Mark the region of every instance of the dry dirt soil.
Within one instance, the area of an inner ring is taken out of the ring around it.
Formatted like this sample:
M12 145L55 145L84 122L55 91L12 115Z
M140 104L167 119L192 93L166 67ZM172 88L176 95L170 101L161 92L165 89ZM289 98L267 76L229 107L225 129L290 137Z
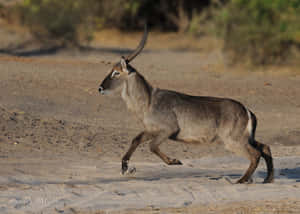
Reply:
M114 63L118 61L121 55L127 53L129 47L125 45L124 49L108 44L100 44L94 43L93 48L81 51L70 49L22 49L16 52L3 48L0 52L0 200L0 209L4 213L35 213L35 207L26 208L26 203L20 204L4 199L11 191L24 191L31 188L30 183L18 182L18 178L22 178L34 171L36 164L43 162L43 166L37 173L52 177L68 164L82 161L98 165L108 163L118 163L130 144L130 140L142 130L142 126L135 119L134 115L127 110L119 95L111 96L103 96L98 93L98 86ZM183 44L178 48L167 49L167 39L152 41L150 33L149 43L144 52L133 61L132 65L145 76L153 86L179 91L194 95L229 97L240 101L255 113L258 119L257 139L271 146L272 152L275 158L299 156L300 152L300 72L282 72L280 67L262 70L222 67L222 54L216 49L210 49L204 40L197 50L186 49ZM132 210L112 211L118 213L295 213L300 212L300 198L271 200L266 199L259 202L247 201L216 204L212 201L204 205L200 203L174 208L170 205L152 208L128 207ZM199 145L187 145L169 141L162 144L161 149L174 158L189 160L204 158L217 158L231 156L229 152L225 151L222 144L218 142ZM162 163L159 159L149 151L147 142L139 147L132 157L131 163ZM81 213L107 213L105 206L98 209ZM54 205L46 212L65 213ZM72 180L72 172L63 174ZM300 175L298 170L294 177L299 181ZM120 170L120 164L115 164L116 171ZM213 184L220 182L216 179L209 181ZM69 212L80 213L74 209L70 208ZM40 213L45 208L39 207ZM80 174L80 168L75 172ZM158 44L162 42L162 49ZM239 173L243 173L243 167Z

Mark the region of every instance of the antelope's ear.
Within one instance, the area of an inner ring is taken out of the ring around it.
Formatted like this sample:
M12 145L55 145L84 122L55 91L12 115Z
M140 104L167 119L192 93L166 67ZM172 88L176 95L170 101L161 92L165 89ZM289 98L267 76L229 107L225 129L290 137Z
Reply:
M122 57L120 62L121 66L123 72L129 73L128 69L127 68L127 63L125 58L123 57Z

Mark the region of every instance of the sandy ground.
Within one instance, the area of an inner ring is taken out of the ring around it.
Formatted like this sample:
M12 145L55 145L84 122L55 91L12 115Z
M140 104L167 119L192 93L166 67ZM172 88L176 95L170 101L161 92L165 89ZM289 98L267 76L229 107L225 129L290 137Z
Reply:
M282 73L279 68L266 72L224 70L220 69L221 55L217 50L208 50L206 43L204 50L190 51L182 49L160 49L156 46L152 50L150 33L149 44L144 52L132 64L156 87L171 89L195 95L204 95L233 98L242 102L256 114L258 119L257 139L271 146L274 157L276 172L276 179L274 184L261 184L266 171L265 163L261 163L253 178L253 184L232 185L248 166L248 161L235 156L225 150L220 142L197 145L187 145L170 141L162 144L161 149L171 156L182 160L183 166L167 166L149 151L147 143L140 146L134 154L130 163L138 169L134 175L125 177L120 175L120 159L129 146L131 139L141 131L141 126L127 110L120 96L101 96L97 90L99 84L111 67L127 50L95 43L93 49L81 52L72 50L48 50L34 49L8 53L6 49L1 50L0 58L0 213L176 213L300 213L300 157L300 77L297 73L289 72Z
M135 162L137 172L131 176L119 176L119 163L110 161L101 162L84 158L77 160L67 158L56 160L49 160L32 158L20 161L8 158L6 162L1 164L1 178L0 182L1 198L0 202L7 205L1 207L1 213L52 213L56 212L61 213L83 212L97 210L104 210L108 212L119 212L124 209L141 208L155 209L175 207L184 208L207 207L217 205L225 206L229 203L245 202L252 203L256 202L260 203L267 200L275 202L287 200L297 202L300 196L299 171L300 157L289 157L277 158L275 162L277 167L275 184L261 184L265 175L264 167L259 168L253 178L253 184L236 185L232 183L242 174L243 169L247 167L247 161L239 158L227 156L220 158L183 159L184 166L168 167L161 163Z

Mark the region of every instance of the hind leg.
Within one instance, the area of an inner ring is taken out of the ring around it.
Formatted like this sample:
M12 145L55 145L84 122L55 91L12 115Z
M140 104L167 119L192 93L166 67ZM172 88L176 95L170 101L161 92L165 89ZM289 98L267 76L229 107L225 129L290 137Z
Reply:
M238 183L243 183L248 182L251 177L256 169L259 163L261 155L261 152L260 152L255 148L249 144L246 144L245 147L245 151L249 160L250 160L250 165L246 172L245 173L237 182Z
M224 141L226 149L233 152L239 156L249 159L250 163L250 164L247 170L244 174L236 183L244 183L249 181L252 175L256 169L259 163L261 155L261 152L250 144L249 136L245 136L239 139L224 138L226 139Z
M272 183L274 180L274 172L273 161L271 151L269 146L259 142L255 141L256 145L257 145L257 149L261 152L261 154L265 161L267 166L267 176L264 180L264 183Z

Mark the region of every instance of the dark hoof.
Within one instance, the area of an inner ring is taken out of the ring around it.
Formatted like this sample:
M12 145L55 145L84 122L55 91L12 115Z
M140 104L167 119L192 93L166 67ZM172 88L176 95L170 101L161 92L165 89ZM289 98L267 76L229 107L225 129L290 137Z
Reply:
M245 179L240 179L235 183L238 184L242 184L247 182L247 180Z
M252 184L253 183L253 179L252 178L246 179L241 179L243 178L239 179L236 183L237 184L244 184L242 183Z
M182 162L180 160L174 159L170 161L169 165L182 165Z
M273 183L274 182L274 178L272 176L271 178L267 178L262 182L265 183Z

